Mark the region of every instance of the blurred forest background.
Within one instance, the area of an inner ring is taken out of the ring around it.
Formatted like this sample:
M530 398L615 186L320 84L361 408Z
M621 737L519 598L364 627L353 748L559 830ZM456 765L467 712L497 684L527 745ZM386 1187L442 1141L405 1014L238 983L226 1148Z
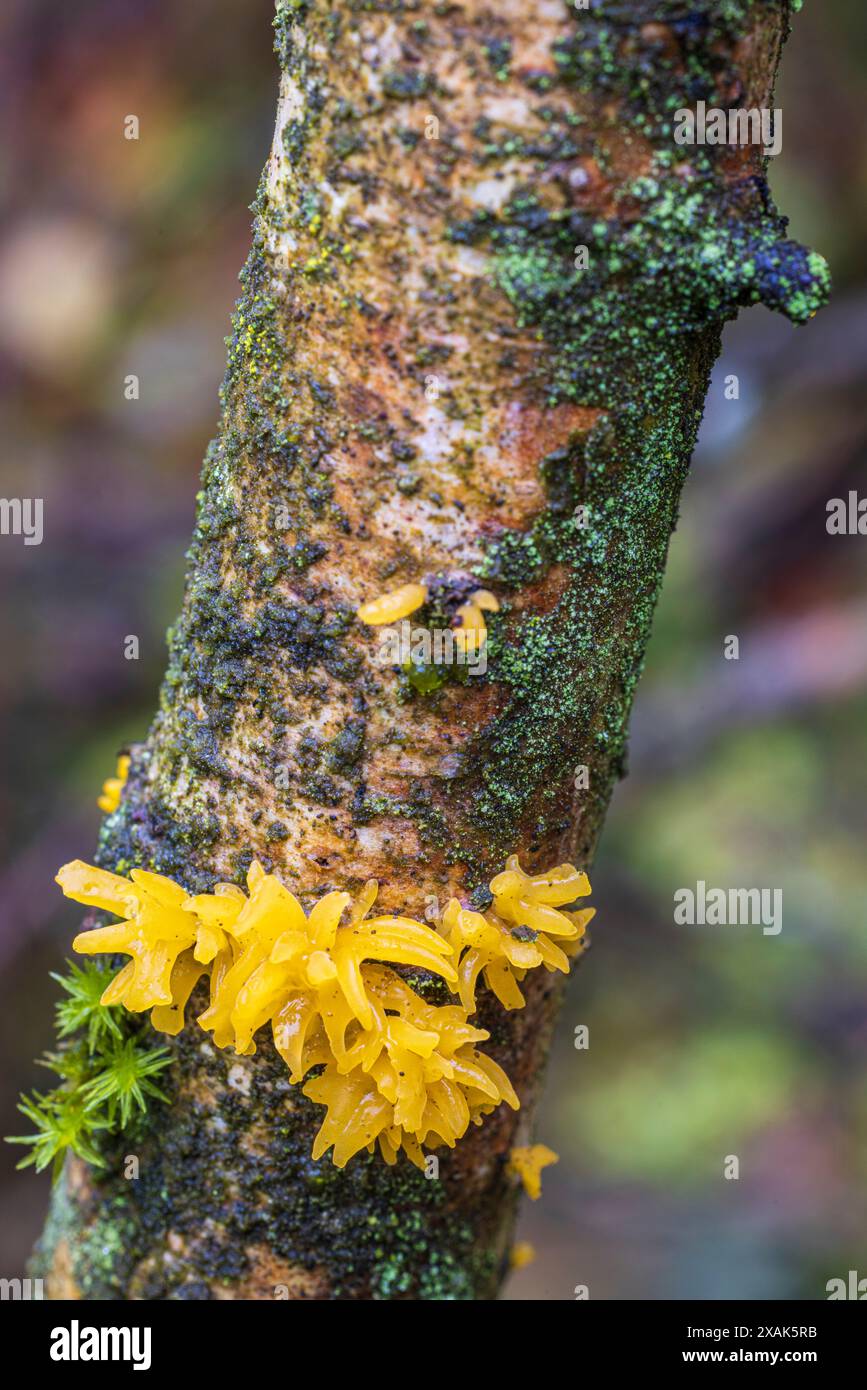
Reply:
M519 1235L537 1247L537 1261L511 1276L507 1298L568 1300L579 1283L595 1298L822 1298L828 1278L867 1271L867 939L866 935L867 539L826 534L826 500L867 488L867 19L862 0L813 0L796 21L776 102L784 107L783 151L771 169L772 188L796 235L828 256L836 282L833 305L800 331L756 308L727 330L635 711L629 776L617 792L593 879L599 911L592 949L569 985L537 1135L561 1154L537 1204L526 1204ZM79 919L52 881L60 863L92 852L100 816L94 801L121 745L146 733L164 666L164 631L177 612L201 456L214 430L228 319L249 240L250 204L271 137L277 78L270 47L271 0L94 0L66 8L51 0L6 0L0 15L0 101L5 138L0 156L0 495L45 498L43 546L3 542L0 686L3 767L0 794L0 1115L3 1133L21 1133L16 1094L47 1079L31 1061L50 1042L57 970ZM673 925L672 894L701 878L711 885L783 888L783 932ZM48 1177L12 1171L22 1151L0 1146L1 1275L19 1275L46 1208ZM141 376L141 400L124 400L124 376ZM141 660L124 660L123 638L138 633ZM141 118L140 141L123 139L125 115ZM739 635L740 661L723 659L727 635ZM725 400L724 377L739 375L740 400ZM740 1180L723 1179L724 1158L739 1156ZM590 1027L589 1051L572 1045L579 1024Z

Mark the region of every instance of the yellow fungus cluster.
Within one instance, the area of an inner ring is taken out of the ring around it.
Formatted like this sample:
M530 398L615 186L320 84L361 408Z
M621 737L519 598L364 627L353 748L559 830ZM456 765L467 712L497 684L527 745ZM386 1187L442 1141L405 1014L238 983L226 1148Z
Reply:
M316 1160L334 1144L333 1162L341 1167L360 1147L370 1147L377 1139L385 1161L394 1163L401 1148L417 1166L424 1168L423 1143L432 1149L446 1143L451 1148L473 1122L477 1124L503 1101L516 1110L520 1104L504 1071L474 1045L490 1035L470 1024L463 1009L454 1005L436 1007L426 1004L392 970L368 967L368 983L375 1016L374 1027L361 1033L350 1050L329 1060L323 1073L305 1084L304 1093L328 1108L312 1152Z
M567 863L544 874L530 877L521 868L516 855L508 857L505 871L491 880L492 906L484 913L469 910L452 898L443 915L443 927L452 945L457 963L460 999L467 1013L474 1012L477 980L482 972L486 983L506 1009L522 1008L525 1000L518 986L528 970L539 966L568 973L571 956L580 945L595 909L567 910L563 908L591 892L588 877Z
M470 658L478 656L487 639L485 612L498 612L501 606L495 595L488 590L478 588L456 609L455 616L460 624L455 635L457 649ZM427 586L422 583L410 583L359 606L357 618L367 626L380 626L398 622L408 617L424 605L429 598Z
M121 795L127 779L130 763L130 755L123 754L118 757L115 776L104 781L101 794L97 801L98 806L104 813L110 813L116 810L120 803Z
M398 914L374 915L378 885L371 879L355 897L346 892L327 892L308 912L279 879L254 862L247 876L247 891L219 882L211 893L191 895L167 877L135 868L127 879L76 860L62 868L56 878L67 898L115 914L121 921L81 933L72 944L80 954L123 954L130 958L106 989L101 1002L150 1013L154 1028L174 1035L183 1029L185 1007L197 982L207 976L210 1002L197 1021L219 1048L254 1054L259 1030L270 1025L275 1048L308 1097L327 1108L312 1154L317 1159L333 1147L333 1162L341 1168L359 1150L378 1148L390 1164L402 1149L415 1164L424 1167L423 1146L451 1145L502 1102L517 1110L519 1102L503 1069L477 1048L490 1034L470 1024L479 972L508 1009L524 1005L517 983L535 964L567 971L569 957L550 939L555 936L574 950L593 911L562 910L590 890L585 876L567 864L531 878L512 857L490 885L494 900L486 915L470 911L452 899L439 929ZM435 1006L426 1002L390 967L399 965L431 972L460 997L460 1003Z

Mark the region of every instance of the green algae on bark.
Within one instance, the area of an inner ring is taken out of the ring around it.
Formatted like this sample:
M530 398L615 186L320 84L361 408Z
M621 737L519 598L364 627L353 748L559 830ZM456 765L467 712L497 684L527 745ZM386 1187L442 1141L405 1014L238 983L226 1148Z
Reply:
M123 803L104 825L98 857L107 868L155 867L195 892L243 875L255 856L304 897L380 878L384 907L418 913L453 894L483 906L489 878L514 851L530 869L591 858L614 780L624 771L627 721L721 326L742 306L761 301L803 323L827 292L825 264L790 241L770 199L760 150L674 146L673 112L700 99L723 105L767 105L791 7L783 0L597 0L586 14L561 3L452 6L279 0L275 25L282 84L274 145L256 197L253 245L231 331L219 435L206 456L183 614L174 629L157 722L134 759ZM173 1041L173 1103L142 1147L138 1182L70 1166L39 1256L55 1285L94 1297L493 1298L505 1272L516 1192L506 1170L509 1147L527 1138L560 988L549 978L530 982L526 1010L506 1016L483 998L483 1025L523 1101L519 1116L496 1114L442 1157L438 1179L364 1158L340 1173L309 1158L317 1108L290 1087L269 1043L233 1062L188 1030ZM406 674L376 664L373 639L353 618L361 601L424 575L451 586L481 577L501 596L485 678L408 691Z

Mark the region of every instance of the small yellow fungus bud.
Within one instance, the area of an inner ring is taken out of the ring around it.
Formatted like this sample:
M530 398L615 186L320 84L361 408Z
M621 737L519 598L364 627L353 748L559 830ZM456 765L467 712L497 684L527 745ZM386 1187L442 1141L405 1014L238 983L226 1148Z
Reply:
M482 610L496 613L500 611L500 602L490 590L480 589L470 595L469 601Z
M511 1269L517 1271L531 1265L536 1259L536 1250L530 1241L520 1241L515 1243L510 1253L509 1263Z
M123 789L126 783L131 759L128 754L120 755L117 759L115 776L104 781L101 794L97 800L98 807L107 814L115 811L119 805Z
M457 608L455 617L460 620L461 625L455 636L456 648L469 656L474 657L479 655L487 639L487 631L483 611L498 612L501 606L495 595L488 590L480 589L471 594L468 600Z
M363 624L376 626L394 623L412 614L426 602L428 596L426 586L418 583L409 583L390 593L379 597L362 605L357 611L357 617Z
M461 625L455 632L455 648L470 659L479 655L486 641L487 633L481 610L471 603L465 603L456 610L456 619L460 620Z
M559 1155L544 1144L511 1148L508 1167L521 1181L527 1194L531 1200L537 1200L541 1195L541 1171L545 1167L559 1162Z

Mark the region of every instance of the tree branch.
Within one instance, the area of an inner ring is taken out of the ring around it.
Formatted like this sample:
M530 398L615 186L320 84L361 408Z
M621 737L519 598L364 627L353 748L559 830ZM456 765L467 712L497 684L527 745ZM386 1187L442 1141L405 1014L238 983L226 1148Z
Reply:
M274 143L259 189L253 240L229 348L220 430L207 455L183 612L175 629L159 713L100 841L100 864L118 871L150 867L200 892L260 861L302 898L378 878L384 907L418 917L452 895L484 906L488 881L514 852L532 872L568 859L589 865L613 784L623 770L627 721L721 326L741 305L761 300L800 321L812 316L826 289L822 262L788 240L768 195L760 147L677 147L671 121L678 106L767 107L790 11L786 0L594 0L586 14L559 3L363 5L278 0L276 28L282 82ZM309 1157L322 1112L293 1087L268 1038L251 1058L216 1051L192 1021L174 1042L170 1106L154 1110L136 1182L69 1162L38 1256L52 1295L94 1298L493 1298L505 1272L517 1197L507 1153L527 1138L561 988L542 970L526 980L527 1008L507 1014L485 993L479 1018L523 1102L517 1116L502 1106L442 1157L439 1181L363 1154L341 1171ZM491 624L489 673L422 693L376 659L376 636L352 615L379 592L424 579L447 607L481 583L497 592L503 611Z

